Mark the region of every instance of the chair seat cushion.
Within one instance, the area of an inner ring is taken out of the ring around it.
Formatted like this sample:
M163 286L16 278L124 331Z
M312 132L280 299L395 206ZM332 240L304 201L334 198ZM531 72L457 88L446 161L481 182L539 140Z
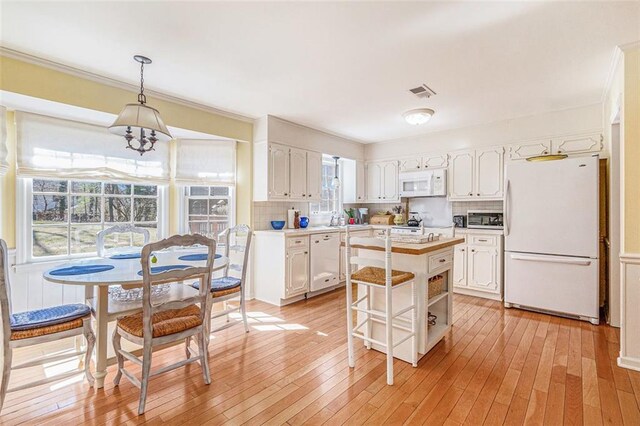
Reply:
M230 294L236 293L240 291L242 282L241 279L234 277L222 277L218 278L213 278L211 286L211 292L214 297L219 297ZM192 283L192 288L199 289L200 287L200 282Z
M58 333L83 327L83 318L79 318L73 320L48 326L31 329L14 331L12 329L10 339L12 341L38 337L46 335Z
M152 333L154 338L175 334L202 325L202 321L200 317L200 308L196 305L191 305L184 308L162 311L154 314L152 320ZM119 318L116 325L129 334L139 337L143 337L143 312Z
M384 268L367 266L357 271L351 275L351 279L357 281L380 285L385 285L385 276L386 272ZM394 286L414 279L415 275L411 272L392 270L392 285Z
M83 304L70 304L29 311L12 314L10 317L10 326L12 331L19 331L35 329L64 323L88 316L91 312L91 308L87 305Z

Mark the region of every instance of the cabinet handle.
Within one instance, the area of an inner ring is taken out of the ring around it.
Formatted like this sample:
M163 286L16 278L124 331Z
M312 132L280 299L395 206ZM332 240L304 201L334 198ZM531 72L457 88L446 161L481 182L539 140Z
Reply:
M563 150L561 150L556 151L558 152L559 155L562 151Z
M417 168L420 168L422 166L418 165Z
M288 193L284 193L285 196L288 196Z
M477 193L477 196L480 196L480 193Z
M305 195L307 194L302 194L303 197L307 196Z
M441 263L443 263L447 260L445 259L440 259L439 262Z
M482 242L486 242L489 240L485 239L478 239L478 241Z
M543 154L548 154L548 151L544 151Z
M464 252L465 250L466 249L461 249L461 252Z
M472 248L471 252L475 252L474 248L473 250Z
M308 254L307 250L306 252L305 250L304 254Z
M473 196L473 193L469 193L469 196ZM286 194L285 193L285 195L286 195Z

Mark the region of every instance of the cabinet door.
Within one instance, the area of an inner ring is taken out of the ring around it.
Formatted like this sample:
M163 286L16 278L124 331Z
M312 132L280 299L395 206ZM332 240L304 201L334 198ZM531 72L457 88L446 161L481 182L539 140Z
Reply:
M453 266L453 274L452 278L454 286L461 287L467 287L467 245L456 245L454 249Z
M404 158L399 161L399 170L402 172L407 172L412 171L421 170L422 166L422 159L419 157L411 157L409 158Z
M382 187L381 187L383 172L381 163L367 163L366 173L367 177L366 182L366 186L367 200L370 202L382 202Z
M287 275L286 280L285 297L289 297L305 293L309 291L309 259L308 250L304 249L291 249L287 251L286 268Z
M525 159L533 156L546 155L551 154L551 140L547 139L547 140L534 141L526 143L513 145L509 147L509 158L512 160L516 160Z
M383 179L382 184L383 188L382 199L386 201L399 201L399 186L398 163L395 161L391 161L383 163Z
M322 154L315 152L307 152L307 169L306 167L307 184L306 195L308 200L321 200L322 171Z
M294 148L290 148L290 187L289 198L294 199L306 199L307 191L307 164L306 151Z
M364 202L367 198L366 189L366 184L365 165L363 162L357 161L356 164L356 202Z
M436 168L443 168L447 167L448 163L448 158L446 154L441 154L437 155L432 155L423 157L422 159L423 169Z
M474 151L464 151L460 152L456 152L451 154L449 166L449 190L450 198L455 199L466 199L473 198L474 190L474 169L475 165L474 156Z
M591 134L587 134L570 136L552 139L552 149L554 154L568 154L577 153L598 152L602 150L603 146L603 136L599 133L595 133Z
M289 197L289 149L288 147L276 144L270 144L269 151L269 199L283 199Z
M491 247L473 246L468 246L468 287L477 290L492 292L498 292L497 272L497 250Z
M475 181L476 185L475 196L482 198L490 198L494 199L503 197L503 157L504 149L501 147L495 148L477 150L476 153Z

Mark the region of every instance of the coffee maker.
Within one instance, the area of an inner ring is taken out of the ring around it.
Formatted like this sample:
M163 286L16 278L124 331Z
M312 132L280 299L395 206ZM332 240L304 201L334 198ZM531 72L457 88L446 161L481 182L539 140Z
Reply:
M369 215L368 208L357 208L356 211L356 223L361 224L368 224L369 220Z

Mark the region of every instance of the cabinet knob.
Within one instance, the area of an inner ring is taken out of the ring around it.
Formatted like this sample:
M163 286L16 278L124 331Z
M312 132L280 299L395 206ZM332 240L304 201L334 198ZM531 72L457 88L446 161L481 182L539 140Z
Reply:
M480 196L480 193L477 193L477 196Z
M417 168L420 168L422 166L418 165Z
M469 193L469 196L473 196L473 193ZM286 194L285 193L285 195L286 195Z
M472 248L471 252L475 252L474 248L473 250Z
M562 150L558 150L558 152L557 150L558 154L562 153Z
M378 196L378 199L381 199L383 197Z
M306 252L305 250L304 254L308 254L307 250Z
M284 193L285 196L289 195L287 194L289 193Z
M464 250L466 249L461 249L462 252L466 251Z
M544 151L543 154L548 154L548 151Z

